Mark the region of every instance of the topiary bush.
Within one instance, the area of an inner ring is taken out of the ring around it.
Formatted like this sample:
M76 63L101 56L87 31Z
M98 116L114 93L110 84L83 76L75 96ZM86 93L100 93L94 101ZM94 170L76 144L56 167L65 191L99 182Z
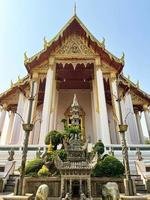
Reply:
M47 176L51 173L49 173L49 170L44 164L41 169L38 171L38 175L39 177L42 176Z
M44 163L44 161L43 160L38 158L37 160L37 158L28 162L25 168L25 173L26 175L33 174L35 175L37 173Z
M104 152L104 145L102 141L100 139L95 145L93 148L94 152L98 154L98 156L101 156Z
M116 158L113 156L108 156L103 159L104 160L98 161L98 162L93 170L92 175L94 176L101 177L105 177L103 176L109 177L120 176L124 174L124 167L122 163Z
M51 140L53 147L54 151L55 150L57 149L57 145L61 143L62 143L63 137L64 137L63 134L62 134L59 132L55 130L51 131L46 135L45 140L45 144L48 145L50 144L50 140Z

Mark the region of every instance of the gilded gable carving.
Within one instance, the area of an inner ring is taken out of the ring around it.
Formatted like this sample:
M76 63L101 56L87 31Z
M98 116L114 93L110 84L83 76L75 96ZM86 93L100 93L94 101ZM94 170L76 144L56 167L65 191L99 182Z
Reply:
M142 105L146 103L146 101L144 99L132 92L131 91L131 96L133 104L136 105Z
M62 45L62 46L55 51L55 54L64 55L88 55L92 56L90 55L95 55L94 51L87 46L82 40L80 37L81 36L73 35L69 37Z

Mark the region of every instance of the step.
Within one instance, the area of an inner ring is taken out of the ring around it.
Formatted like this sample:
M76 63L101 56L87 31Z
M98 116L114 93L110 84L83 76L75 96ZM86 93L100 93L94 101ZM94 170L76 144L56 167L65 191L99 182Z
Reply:
M135 185L144 185L143 182L143 180L139 180L137 181L138 180L134 181Z
M13 174L11 175L9 175L9 180L16 180L16 178L19 178L19 175Z
M7 185L6 183L4 190L4 192L13 192L14 190L14 185Z
M7 183L8 185L12 183L14 183L15 185L16 180L14 179L15 180L11 179L13 180L9 179L8 178Z
M143 184L141 185L136 185L136 190L139 190L137 191L142 190L146 190L145 187L145 185Z

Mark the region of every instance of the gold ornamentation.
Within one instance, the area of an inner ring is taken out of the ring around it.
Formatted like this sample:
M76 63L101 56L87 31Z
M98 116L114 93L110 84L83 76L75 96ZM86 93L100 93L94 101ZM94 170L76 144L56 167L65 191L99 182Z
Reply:
M69 53L71 55L95 55L93 50L91 49L86 45L85 44L81 39L80 36L75 35L71 35L73 36L70 36L58 50L56 50L56 54L67 55L68 57Z
M103 39L101 43L102 46L105 50L105 38L103 36Z
M46 38L45 36L43 40L44 42L44 48L45 50L48 46L48 40L47 42Z
M142 98L131 91L131 97L134 105L142 105L146 104L146 101Z
M123 51L121 58L120 59L120 60L123 64L124 62L125 55Z
M29 58L27 56L27 52L25 52L24 55L24 62L28 62Z
M139 88L140 84L139 85L139 80L137 80L136 87Z
M11 81L11 89L14 85L14 84L12 80Z

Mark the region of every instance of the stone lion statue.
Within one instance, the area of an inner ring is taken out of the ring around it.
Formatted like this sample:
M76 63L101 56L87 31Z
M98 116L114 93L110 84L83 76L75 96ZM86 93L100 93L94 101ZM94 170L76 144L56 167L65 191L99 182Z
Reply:
M118 187L117 183L113 182L109 182L103 186L102 189L102 199L105 200L119 200L120 198L119 190Z
M80 200L87 200L87 199L84 193L81 193L80 196Z
M48 185L44 184L43 184L39 186L37 192L36 193L35 200L48 200L48 196L49 190Z
M65 197L61 199L64 200L71 200L71 196L70 193L66 193Z

